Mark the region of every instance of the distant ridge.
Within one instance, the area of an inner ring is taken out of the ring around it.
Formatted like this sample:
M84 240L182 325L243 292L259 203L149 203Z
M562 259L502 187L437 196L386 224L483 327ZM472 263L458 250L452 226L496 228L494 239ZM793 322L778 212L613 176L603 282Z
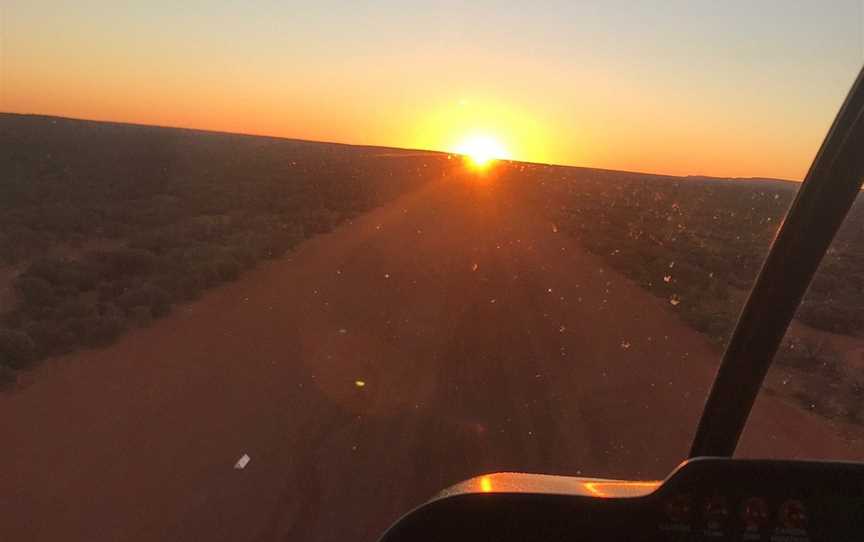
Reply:
M730 181L744 183L772 183L789 186L791 188L797 189L797 187L801 181L776 178L754 177L725 177L703 176L688 175L684 177L684 179L702 181Z
M199 134L207 134L292 142L329 145L367 149L377 149L389 151L419 153L433 155L445 155L449 153L441 151L396 147L303 139L271 135L193 128L178 126L172 126L105 120L100 120L29 113L22 113L0 112L0 122L5 118L38 121L47 121L103 125L108 126L168 130Z
M106 120L88 119L32 113L22 113L0 112L0 119L21 119L92 124L120 127L131 127L180 131L190 133L222 135L226 136L255 138L302 143L330 145L363 149L373 149L402 154L409 153L413 154L446 155L450 152L411 148L314 140L259 134L204 129ZM767 183L778 184L792 188L796 188L800 181L775 178L747 177L721 177L698 175L674 175L641 171L634 171L561 164L515 160L511 160L512 163L528 164L579 170L651 176L673 180L713 181L729 181L759 184Z

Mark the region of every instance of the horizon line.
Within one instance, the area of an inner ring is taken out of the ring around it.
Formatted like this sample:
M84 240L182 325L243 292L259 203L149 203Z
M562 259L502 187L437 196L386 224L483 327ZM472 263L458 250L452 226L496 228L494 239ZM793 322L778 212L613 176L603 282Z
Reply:
M90 122L172 130L182 130L236 136L264 138L308 143L370 148L447 155L460 155L460 153L438 150L396 146L307 139L261 133L247 132L233 132L222 130L173 125L149 124L119 120L95 118L88 118L29 112L25 113L8 111L0 111L0 115L6 115L24 117L39 117L82 122ZM792 183L801 184L803 180L786 179L777 177L729 177L699 174L676 175L649 171L614 169L572 164L541 162L527 160L499 159L499 161L522 164L613 172L655 176L687 180L698 180L759 181Z

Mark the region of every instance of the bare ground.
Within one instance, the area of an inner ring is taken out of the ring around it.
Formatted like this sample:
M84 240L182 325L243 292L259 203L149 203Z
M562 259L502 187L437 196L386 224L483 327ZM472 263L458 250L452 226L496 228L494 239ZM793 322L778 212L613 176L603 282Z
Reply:
M486 471L513 470L620 477L662 477L685 456L719 356L702 336L681 324L669 307L612 271L495 183L454 179L433 184L300 246L298 250L247 275L106 348L54 360L32 373L21 390L0 396L0 540L372 540L400 514L449 483ZM849 431L773 397L761 397L742 444L742 454L753 456L860 458L864 444L848 440ZM233 463L246 452L252 459L245 471L233 470Z

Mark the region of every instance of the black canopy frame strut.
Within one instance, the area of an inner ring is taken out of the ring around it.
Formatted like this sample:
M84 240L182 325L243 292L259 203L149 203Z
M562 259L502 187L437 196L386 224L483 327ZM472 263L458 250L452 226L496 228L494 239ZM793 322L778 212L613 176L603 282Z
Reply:
M764 379L785 333L823 257L860 191L864 174L864 68L854 83L811 166L779 230L733 332L708 398L691 448L690 457L732 455Z

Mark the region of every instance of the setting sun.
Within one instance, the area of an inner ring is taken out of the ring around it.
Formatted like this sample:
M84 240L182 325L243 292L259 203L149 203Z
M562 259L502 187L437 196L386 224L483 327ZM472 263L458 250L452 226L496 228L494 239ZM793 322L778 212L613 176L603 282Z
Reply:
M475 135L467 138L460 143L456 148L456 152L467 157L475 167L482 168L488 165L494 160L499 159L509 159L509 153L501 142L493 137L485 135Z

